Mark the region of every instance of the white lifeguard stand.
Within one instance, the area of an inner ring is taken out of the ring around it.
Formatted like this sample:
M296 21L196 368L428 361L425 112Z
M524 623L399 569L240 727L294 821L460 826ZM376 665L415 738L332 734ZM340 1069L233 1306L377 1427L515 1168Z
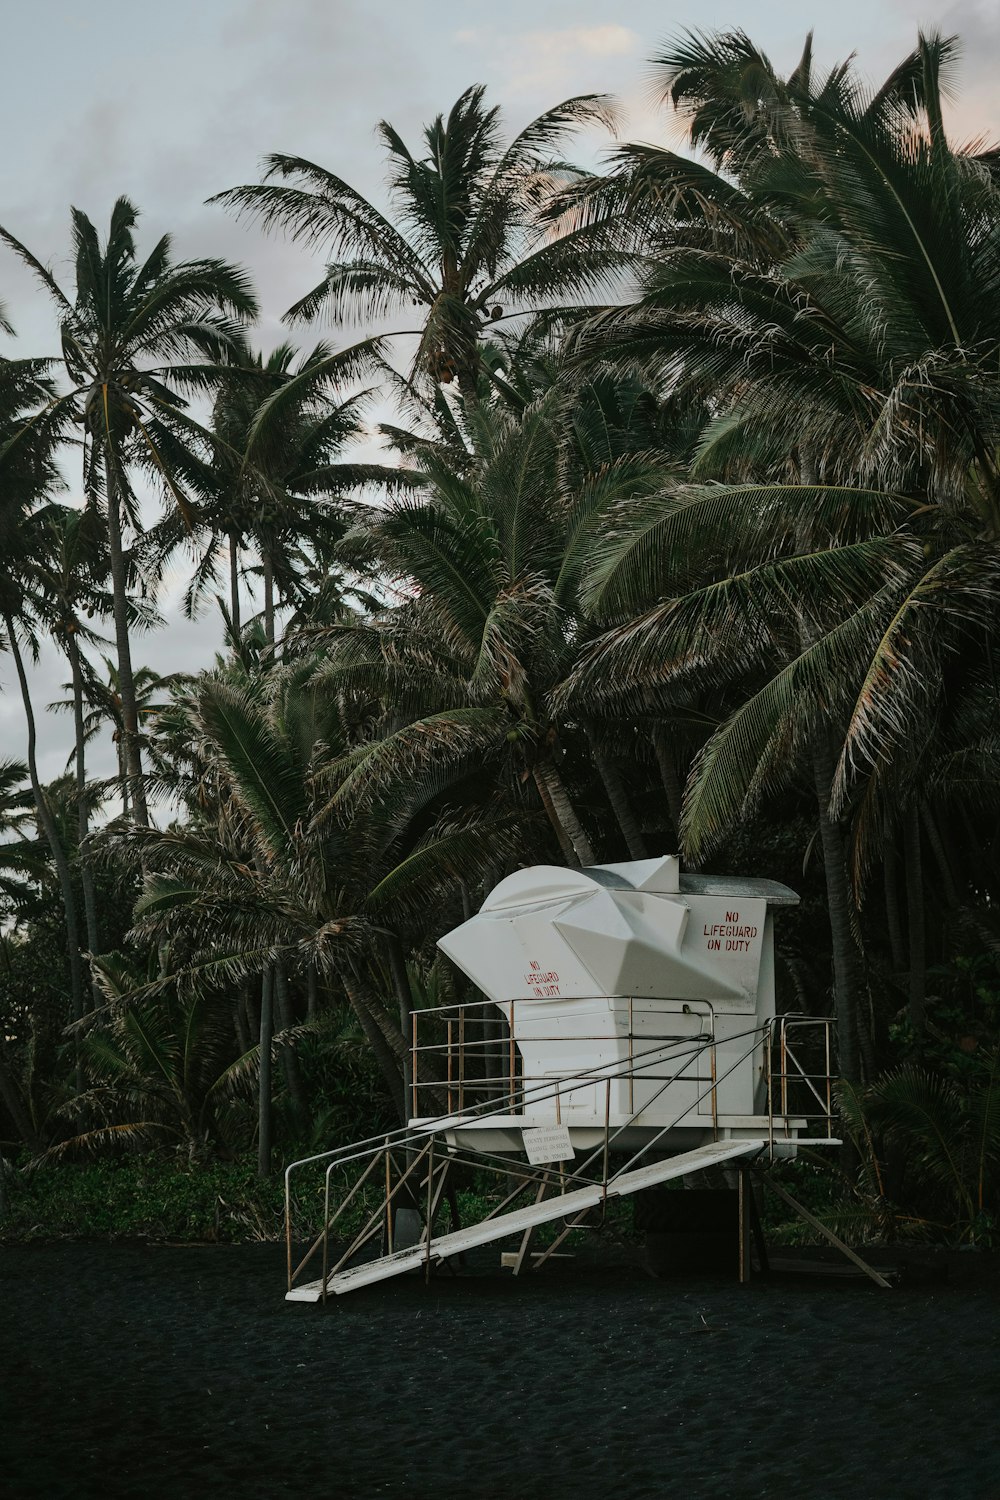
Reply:
M564 1227L536 1264L608 1202L727 1162L739 1166L740 1275L749 1274L747 1167L795 1155L799 1138L810 1130L812 1144L834 1144L830 1020L775 1014L773 926L775 909L797 903L796 893L773 881L682 873L675 857L574 869L538 865L502 879L473 917L439 939L439 946L485 998L413 1013L409 1124L396 1134L295 1162L286 1170L289 1299L321 1300L422 1265L426 1269L468 1249L516 1235L520 1246L505 1259L520 1271L535 1227L559 1219ZM450 1169L458 1163L496 1172L511 1192L479 1223L435 1231ZM323 1228L297 1268L292 1266L292 1173L312 1167L325 1171ZM386 1185L382 1205L331 1265L331 1233L345 1207L373 1179ZM349 1166L361 1174L338 1207L331 1198L331 1179ZM351 1260L378 1234L385 1253L356 1265ZM322 1275L303 1286L300 1272L321 1250ZM854 1260L855 1254L815 1220L818 1229Z
M521 1151L524 1131L552 1125L566 1126L575 1149L593 1149L610 1127L619 1149L636 1149L655 1139L660 1152L689 1149L706 1142L761 1135L772 1130L766 1037L775 1019L773 909L798 903L796 894L777 882L681 874L676 857L575 869L543 866L522 870L501 881L471 919L439 940L439 946L488 998L502 1017L515 1062L507 1074L517 1105L508 1115L455 1121L450 1140L485 1151ZM475 1059L468 1015L464 1022L462 1067L451 1066L453 1100L461 1073L463 1115ZM786 1147L807 1122L788 1118L784 1110L779 1134ZM415 1097L420 1100L420 1044L415 1047ZM428 1122L415 1110L412 1125L418 1129Z

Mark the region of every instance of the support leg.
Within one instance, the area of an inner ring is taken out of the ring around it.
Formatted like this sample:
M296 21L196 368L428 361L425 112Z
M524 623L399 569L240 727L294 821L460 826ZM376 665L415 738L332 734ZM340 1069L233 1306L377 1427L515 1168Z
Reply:
M750 1213L749 1204L752 1192L745 1164L740 1163L738 1174L738 1189L739 1281L741 1285L749 1284L751 1277L750 1233Z
M765 1275L769 1274L770 1269L767 1246L757 1200L757 1190L751 1178L747 1184L748 1203L750 1218L750 1226L761 1272Z
M864 1273L879 1286L885 1289L892 1289L889 1282L808 1210L788 1193L769 1173L758 1167L754 1169L759 1178L802 1218L821 1234Z
M529 1226L523 1234L513 1269L513 1275L517 1276L520 1272L523 1263L528 1251L534 1232L534 1226ZM542 1182L537 1191L535 1199L536 1204L542 1202L547 1190L547 1182Z

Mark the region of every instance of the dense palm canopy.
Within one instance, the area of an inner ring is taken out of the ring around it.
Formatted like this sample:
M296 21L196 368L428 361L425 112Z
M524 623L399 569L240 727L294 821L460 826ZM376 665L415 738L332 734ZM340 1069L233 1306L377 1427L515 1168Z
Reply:
M700 756L687 798L684 827L688 848L705 852L788 783L805 756L834 817L854 811L856 881L878 857L886 826L924 800L920 742L930 763L966 695L965 672L978 679L992 647L997 581L995 494L997 329L981 294L998 280L997 195L991 156L951 149L943 129L941 93L952 45L928 38L874 96L861 89L849 65L816 80L809 51L787 81L739 34L717 45L691 37L661 61L667 90L690 117L693 134L726 173L720 176L668 153L624 152L617 182L596 190L661 218L670 203L669 244L635 305L609 312L578 333L578 347L673 382L709 382L715 408L686 484L623 519L599 552L590 584L594 606L615 624L580 670L576 691L614 701L623 693L737 687L737 700Z
M14 240L60 307L66 392L40 364L0 367L11 393L3 446L8 636L56 635L74 668L79 809L90 711L119 722L129 814L104 829L54 820L47 856L10 847L17 990L0 980L2 1122L31 1146L157 1137L199 1152L257 1144L260 1172L269 1171L273 1134L302 1140L361 1047L387 1106L403 1113L410 1011L427 995L462 997L462 981L434 954L433 940L516 865L637 858L676 846L688 860L783 879L805 896L781 937L777 979L782 1007L837 1014L846 1126L876 1143L918 1138L914 1110L953 1112L969 1148L991 1143L997 1016L1000 534L1000 175L992 147L952 143L944 124L956 44L925 36L878 89L863 84L854 61L821 70L810 43L785 77L744 33L680 36L655 59L663 102L687 126L691 154L623 143L600 176L581 174L558 156L572 131L611 119L602 98L569 99L508 140L481 87L467 90L413 150L383 121L390 204L384 213L333 172L291 155L269 157L265 181L219 195L228 206L328 258L322 278L289 316L358 325L359 342L251 353L246 327L256 304L242 272L212 260L174 264L165 240L140 264L131 205L117 204L106 243L74 215L75 299ZM179 545L195 557L191 610L229 564L227 648L210 671L156 683L141 728L129 633L155 617L140 588ZM97 993L84 1020L30 977L31 945L44 939L59 858L66 921L82 883ZM947 1186L928 1152L920 1203L961 1205L960 1237L982 1236L995 1172ZM56 444L82 433L86 507L54 506ZM105 690L85 655L110 611L119 655ZM47 1115L28 1060L38 1034L63 1085ZM387 333L420 336L408 378L387 365ZM155 528L142 527L142 487L152 477L170 504ZM153 793L164 827L134 826ZM72 1018L73 1087L59 1061ZM94 881L109 892L93 933ZM60 802L39 784L33 805Z

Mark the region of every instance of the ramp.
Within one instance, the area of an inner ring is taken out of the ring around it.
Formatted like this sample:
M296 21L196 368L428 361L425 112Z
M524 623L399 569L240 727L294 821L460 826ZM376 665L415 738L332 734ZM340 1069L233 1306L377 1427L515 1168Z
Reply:
M542 1200L529 1205L431 1239L430 1244L420 1244L332 1274L327 1280L327 1291L338 1295L396 1276L429 1263L436 1263L463 1252L515 1234L522 1234L546 1222L577 1216L607 1199L621 1197L736 1158L754 1155L769 1145L764 1138L713 1142L690 1151L611 1177L605 1185L599 1182ZM323 1299L323 1279L292 1288L285 1296L288 1301L315 1302Z

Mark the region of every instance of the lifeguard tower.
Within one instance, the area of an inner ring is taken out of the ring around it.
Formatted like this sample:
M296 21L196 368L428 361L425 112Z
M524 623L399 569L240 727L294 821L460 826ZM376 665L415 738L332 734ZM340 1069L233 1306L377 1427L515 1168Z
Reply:
M832 1136L832 1063L829 1019L775 1014L773 927L776 913L799 898L776 881L683 874L675 857L576 869L548 866L524 869L499 882L474 917L439 939L439 946L480 992L467 1003L413 1013L410 1058L410 1121L399 1133L293 1163L286 1172L290 1300L321 1300L423 1265L425 1271L473 1247L516 1237L516 1247L503 1258L515 1272L542 1265L572 1230L603 1214L608 1201L729 1164L739 1179L741 1276L748 1276L752 1206L744 1169L794 1156L804 1134L816 1145L838 1144ZM505 1192L490 1214L475 1224L459 1224L446 1184L459 1163L498 1173ZM292 1198L303 1171L323 1171L323 1228L297 1268L291 1250ZM345 1207L372 1180L384 1184L384 1199L346 1250L331 1259L332 1234ZM535 1228L562 1220L556 1239L541 1254L528 1258ZM349 1167L361 1174L339 1205L331 1186ZM378 1237L383 1253L357 1263L357 1256ZM300 1280L317 1255L322 1260L319 1280ZM437 1228L446 1207L451 1210L448 1229Z

